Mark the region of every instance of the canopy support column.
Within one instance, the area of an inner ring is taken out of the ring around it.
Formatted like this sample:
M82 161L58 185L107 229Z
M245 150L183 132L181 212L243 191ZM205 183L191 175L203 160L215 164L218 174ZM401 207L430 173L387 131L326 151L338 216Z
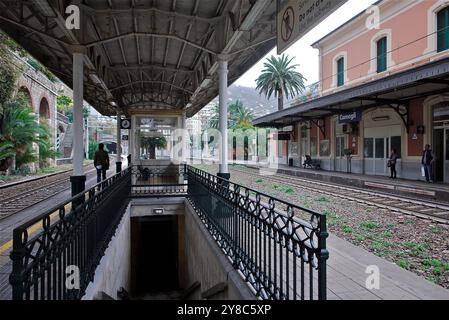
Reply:
M83 167L84 157L84 137L83 133L84 129L83 118L83 104L84 100L83 96L83 92L84 70L83 72L84 57L84 53L75 52L73 55L73 175L70 179L72 188L72 196L84 191L86 178Z
M227 100L228 77L228 63L227 59L223 57L219 57L218 68L219 90L219 104L220 126L219 124L221 138L220 162L218 176L225 179L229 179L230 175L228 167L228 109L227 105L228 99Z
M182 163L186 163L187 159L187 157L188 145L190 141L188 132L187 131L186 121L187 121L186 113L187 112L183 111L181 119L181 129L183 130L182 153Z
M118 173L122 171L122 162L121 158L122 156L121 137L121 114L118 110L117 115L117 142L117 150L116 148L117 154L116 169L116 173Z

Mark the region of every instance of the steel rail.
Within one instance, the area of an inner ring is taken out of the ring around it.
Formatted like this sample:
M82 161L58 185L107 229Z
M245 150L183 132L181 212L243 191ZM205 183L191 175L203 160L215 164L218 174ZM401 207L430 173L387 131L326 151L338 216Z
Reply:
M429 219L444 224L449 224L449 206L442 205L438 203L431 202L420 200L373 191L368 191L357 188L343 186L334 184L319 182L309 179L299 178L295 176L291 176L277 173L275 177L255 173L256 175L272 181L279 182L294 187L299 187L310 191L317 192L356 202L405 214L414 216L425 219ZM396 201L403 204L414 204L423 207L423 210L414 210L399 206L394 203L385 203L385 199ZM431 209L437 209L447 211L447 218L443 217L439 214L421 212L426 208ZM373 197L374 199L365 199L348 195L342 192L337 192L342 190L356 194ZM333 190L325 190L310 186L310 185L331 188ZM248 171L244 171L233 168L234 169L230 169L244 174L248 174ZM250 170L257 171L255 169ZM373 200L380 199L377 201Z

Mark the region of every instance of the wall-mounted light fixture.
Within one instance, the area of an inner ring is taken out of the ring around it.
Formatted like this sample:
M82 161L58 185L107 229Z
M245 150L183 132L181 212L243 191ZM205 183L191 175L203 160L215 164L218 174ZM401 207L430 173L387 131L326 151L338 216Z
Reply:
M372 120L375 121L385 121L390 120L390 116L375 116L377 117L372 117Z
M160 215L164 213L164 209L162 208L157 208L153 209L153 214L155 214Z

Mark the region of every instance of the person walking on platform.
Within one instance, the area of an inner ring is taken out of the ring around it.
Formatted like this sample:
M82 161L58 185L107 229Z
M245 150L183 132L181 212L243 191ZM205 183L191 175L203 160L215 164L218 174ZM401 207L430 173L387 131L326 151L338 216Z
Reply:
M398 157L398 155L396 149L393 148L391 152L390 157L388 161L388 165L390 168L390 178L392 179L396 179L397 174L396 169L396 165Z
M432 150L431 149L429 144L425 144L425 150L423 151L422 160L422 165L424 170L424 174L427 182L433 182L433 173L432 166L435 160L435 158Z
M97 183L101 182L101 181L106 179L106 172L109 168L109 163L110 165L108 151L107 153L104 149L104 144L100 143L98 147L100 149L95 152L94 159L94 166L96 167L97 173Z

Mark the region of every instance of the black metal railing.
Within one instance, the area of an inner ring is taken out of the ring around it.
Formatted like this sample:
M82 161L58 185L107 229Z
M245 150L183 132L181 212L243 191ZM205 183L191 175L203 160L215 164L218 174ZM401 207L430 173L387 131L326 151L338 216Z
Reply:
M83 296L88 285L93 279L94 273L127 206L131 181L131 169L129 168L87 190L14 229L13 234L13 249L10 255L13 263L10 281L14 300L46 300L79 299Z
M240 271L257 296L263 299L313 299L326 300L326 261L328 257L326 246L326 239L328 235L326 228L326 216L305 208L287 202L249 188L233 183L192 167L187 167L188 186L188 198L203 222L226 256L232 261L234 268Z
M186 164L177 165L171 164L169 165L154 165L146 166L138 165L132 167L132 178L131 195L134 197L162 196L185 196L187 193L187 184L185 180Z

